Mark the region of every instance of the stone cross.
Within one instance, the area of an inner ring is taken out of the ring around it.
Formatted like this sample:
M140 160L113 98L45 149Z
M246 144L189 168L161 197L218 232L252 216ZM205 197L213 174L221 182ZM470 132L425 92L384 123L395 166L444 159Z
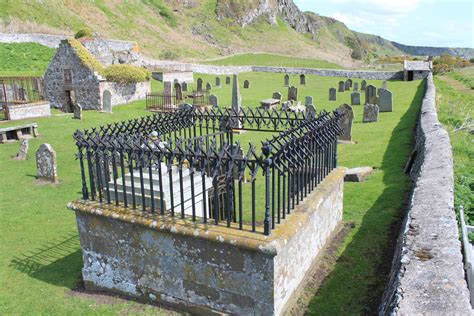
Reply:
M245 80L244 83L244 87L243 85L244 89L248 89L250 84L248 80Z
M275 99L280 100L281 103L282 99L282 94L279 92L277 91L273 93L272 98Z
M365 90L365 104L376 104L378 103L373 101L375 101L374 96L376 99L376 87L372 85L368 85Z
M359 83L355 82L353 84L353 91L358 91L358 84Z
M340 81L338 85L338 92L344 92L345 90L345 85L344 81Z
M363 123L377 122L378 120L379 107L375 104L367 104L364 106L363 119Z
M352 128L354 117L354 113L352 107L347 104L342 104L338 109L338 111L342 116L340 123L340 125L342 129L342 135L339 136L339 139L343 141L347 141L351 142L352 140Z
M183 92L187 92L188 91L188 87L187 82L183 82L182 85L182 90Z
M220 77L216 77L215 80L215 86L217 87L221 87L221 81Z
M367 84L365 80L364 79L361 83L361 91L365 91L366 89Z
M349 91L351 87L351 81L348 81L351 79L347 79L345 83L344 88L345 91Z
M360 93L358 92L352 92L351 95L351 105L358 105L362 104L360 102Z
M174 87L176 95L176 99L177 101L181 101L183 100L182 87L180 83L178 82L177 81L174 85Z
M285 88L287 86L289 86L289 76L287 73L284 77L284 84Z
M15 158L17 160L26 160L29 147L29 143L27 139L23 139L21 142L19 150Z
M198 78L197 83L197 91L202 92L203 88L203 80L200 78Z
M230 76L226 76L226 80L225 80L227 85L229 85L231 83L231 79Z
M298 91L298 89L296 87L292 86L288 88L288 100L291 101L297 101Z
M238 78L238 74L234 74L233 77L232 98L232 114L239 114L241 113L242 103L242 98L240 94ZM241 128L241 123L239 119L234 117L235 118L231 118L230 126L233 128Z
M211 83L207 82L206 87L206 91L208 91L212 90L212 87Z
M388 90L384 89L380 89L379 98L379 111L382 112L392 112L392 92Z
M336 89L334 88L330 88L329 91L329 100L332 101L336 101L336 94L337 96Z
M306 78L304 74L300 75L300 85L306 85Z
M73 119L75 119L82 120L82 106L78 103L77 102L74 106L74 110Z
M40 145L40 146L36 153L37 172L37 176L38 180L42 180L54 183L58 182L57 168L56 153L52 148L50 144L45 144Z
M217 96L213 95L210 95L209 99L209 103L214 107L218 107L218 100Z

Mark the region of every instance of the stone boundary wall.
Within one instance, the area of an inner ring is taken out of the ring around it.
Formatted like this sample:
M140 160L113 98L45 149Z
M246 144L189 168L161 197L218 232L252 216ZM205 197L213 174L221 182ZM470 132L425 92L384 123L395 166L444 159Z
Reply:
M111 107L115 106L129 103L134 101L146 99L146 94L151 92L151 82L149 81L134 83L126 84L122 84L106 81L102 81L104 82L100 82L100 94L102 109L103 110L104 101L103 98L105 90L109 90L111 94Z
M392 264L392 269L388 286L385 291L379 311L380 315L397 314L401 315L422 314L446 314L467 315L472 314L467 285L465 278L458 228L454 206L454 196L453 159L449 136L438 120L435 104L436 94L432 73L427 77L427 84L417 128L415 149L411 162L410 175L414 182L413 189L406 216L399 237L398 244Z
M44 101L45 102L29 103L23 104L9 105L5 106L5 113L6 119L11 121L32 118L43 117L47 117L51 116L50 102Z

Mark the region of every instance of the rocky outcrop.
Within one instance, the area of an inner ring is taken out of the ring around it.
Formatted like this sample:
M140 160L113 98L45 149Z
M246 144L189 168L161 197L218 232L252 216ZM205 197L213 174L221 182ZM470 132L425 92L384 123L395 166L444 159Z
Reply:
M316 34L316 30L315 26L311 21L306 15L306 14L302 12L292 0L278 0L278 12L281 17L295 30L300 33L311 33L315 39Z

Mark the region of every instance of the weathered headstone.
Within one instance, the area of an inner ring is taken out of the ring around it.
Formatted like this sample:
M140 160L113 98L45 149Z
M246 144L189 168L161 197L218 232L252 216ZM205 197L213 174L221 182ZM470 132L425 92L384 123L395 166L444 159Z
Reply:
M347 80L349 83L350 88L354 87L353 86L353 82L352 79L347 79Z
M360 102L360 93L358 92L352 92L351 95L351 105L358 105L362 104Z
M218 100L217 96L213 95L210 95L209 99L209 103L214 107L217 107L218 105Z
M345 141L352 141L352 128L354 116L354 113L352 107L347 104L342 104L338 109L338 111L342 116L340 123L340 125L342 129L342 135L339 136L339 139Z
M376 87L372 85L368 85L365 90L365 104L377 104L377 102L374 102L376 97Z
M351 79L347 79L344 85L344 87L345 91L349 91L351 87L351 81L348 81Z
M203 89L203 80L200 78L198 78L197 83L197 91L201 92Z
M176 95L176 99L177 101L181 101L183 100L182 87L180 83L178 82L177 81L174 85L174 87Z
M187 82L184 81L181 86L182 86L182 90L183 92L187 92L188 91L188 87Z
M212 90L212 87L211 83L207 82L206 87L206 91L208 91Z
M379 108L376 104L366 104L364 107L363 117L363 121L364 123L377 122L378 118Z
M284 86L289 86L289 76L287 73L284 77Z
M306 110L307 116L312 118L316 117L316 109L314 105L312 104L308 104L310 105L306 105Z
M382 89L388 90L387 86L387 82L385 79L382 83Z
M306 96L305 99L305 106L312 105L313 105L313 97L311 96Z
M73 118L75 119L82 120L82 106L78 103L77 102L74 106L74 111Z
M52 148L50 144L45 144L40 145L40 146L36 153L37 172L37 176L38 180L42 180L47 181L54 183L58 182L57 168L56 153Z
M215 79L215 83L216 87L221 87L221 81L220 77L216 77Z
M27 139L23 139L20 145L19 151L16 156L15 159L18 160L26 160L29 147L29 143Z
M365 91L366 89L367 84L365 80L364 79L361 83L361 91Z
M291 101L297 101L298 93L298 89L296 87L292 86L288 88L288 100Z
M239 115L241 111L242 105L242 98L240 94L239 84L238 79L238 75L234 73L233 77L232 98L232 114L236 114ZM232 128L241 128L241 124L240 120L236 117L232 117L230 123Z
M392 112L392 92L388 90L384 89L380 89L379 101L378 106L379 104L379 111L382 112Z
M306 85L306 78L304 74L301 74L300 77L300 85Z
M336 89L334 88L330 88L329 91L329 100L332 101L336 101L336 94L337 96Z
M338 92L344 92L345 90L345 85L344 81L340 81L338 85Z
M244 89L248 89L250 85L249 81L247 80L244 81L244 87L243 85Z
M353 91L358 91L358 84L359 83L355 82L353 84Z
M172 82L168 81L166 81L163 83L164 87L164 95L166 96L170 96L174 93L173 92Z
M278 92L274 92L272 96L273 100L274 99L280 100L280 103L282 99L282 95L281 93L277 91Z
M231 80L230 76L226 76L226 80L225 81L228 86L231 82Z

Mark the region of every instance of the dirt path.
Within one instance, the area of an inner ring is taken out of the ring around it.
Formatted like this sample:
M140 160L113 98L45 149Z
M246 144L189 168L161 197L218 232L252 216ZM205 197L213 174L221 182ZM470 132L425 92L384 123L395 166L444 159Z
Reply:
M474 90L471 89L461 82L448 76L437 76L437 78L444 82L448 84L452 87L457 91L469 94L474 96Z

